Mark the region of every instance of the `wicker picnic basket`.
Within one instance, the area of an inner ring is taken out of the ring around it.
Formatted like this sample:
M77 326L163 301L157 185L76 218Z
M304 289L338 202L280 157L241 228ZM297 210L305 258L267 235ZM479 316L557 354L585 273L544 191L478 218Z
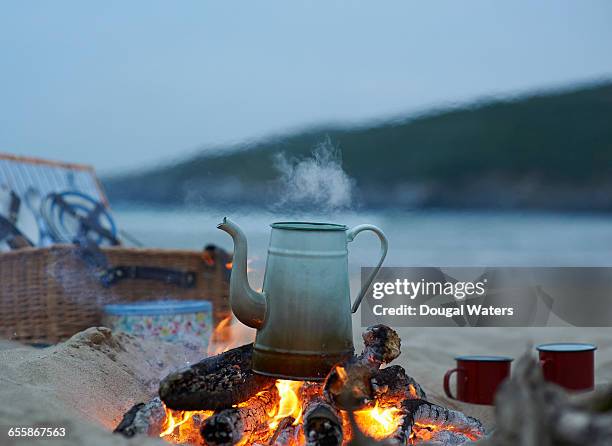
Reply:
M77 247L70 245L57 245L47 248L28 248L0 254L0 337L31 343L53 343L63 340L88 327L101 325L104 304L157 299L204 299L212 302L214 319L216 323L230 315L228 299L228 271L225 261L212 262L204 257L202 252L179 250L141 249L121 247L105 247L100 249L108 261L108 265L114 267L121 265L122 271L129 272L130 268L169 269L188 278L188 283L178 284L142 277L126 277L111 284L104 284L100 279L100 272L94 269L79 255Z

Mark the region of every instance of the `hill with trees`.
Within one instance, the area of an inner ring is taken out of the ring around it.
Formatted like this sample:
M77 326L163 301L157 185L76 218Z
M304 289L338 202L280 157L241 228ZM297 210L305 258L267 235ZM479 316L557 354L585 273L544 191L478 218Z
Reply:
M192 158L146 171L105 179L104 183L113 202L135 202L157 205L179 206L197 202L224 205L264 206L274 202L284 193L279 184L279 153L291 163L308 157L316 146L326 140L341 152L343 170L354 180L357 202L364 207L425 208L522 208L568 210L612 210L612 82L569 90L549 92L511 99L477 103L459 108L434 111L415 117L353 127L326 126L263 140L246 145L207 150Z

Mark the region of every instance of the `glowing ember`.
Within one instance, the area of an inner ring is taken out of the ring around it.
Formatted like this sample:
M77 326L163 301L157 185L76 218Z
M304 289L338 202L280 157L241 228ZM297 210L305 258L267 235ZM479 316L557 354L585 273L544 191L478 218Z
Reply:
M276 387L279 393L280 400L275 414L270 414L274 419L269 423L269 428L273 430L277 427L279 422L286 417L293 417L295 421L294 425L301 423L302 408L302 404L298 395L299 391L303 384L301 381L282 380L276 380Z
M415 423L410 439L411 444L417 444L421 442L425 442L431 440L435 433L441 430L460 433L472 441L479 440L480 436L473 433L467 432L464 430L458 429L453 426L445 426L442 428L434 424Z
M341 381L345 382L348 378L348 376L344 367L340 366L338 366L337 365L336 370Z
M410 396L414 399L418 399L419 397L419 396L413 384L409 384L409 392Z
M377 402L374 408L357 411L355 413L355 419L360 429L367 435L378 440L384 439L395 432L401 421L400 410L394 407L384 408L379 407L378 402Z

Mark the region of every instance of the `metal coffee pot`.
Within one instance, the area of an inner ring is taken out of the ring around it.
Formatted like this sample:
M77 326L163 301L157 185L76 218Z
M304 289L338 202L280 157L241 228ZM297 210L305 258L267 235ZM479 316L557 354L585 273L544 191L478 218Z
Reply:
M272 224L267 262L262 293L250 288L247 276L247 240L241 229L226 217L218 227L232 236L234 243L234 254L230 286L230 303L234 314L243 323L257 330L253 356L253 370L257 373L278 378L298 380L323 380L334 364L350 357L354 351L352 335L351 313L355 312L381 266L387 253L388 243L382 231L374 225L365 224L349 229L343 225L324 223L296 222L280 222ZM380 258L377 265L365 282L352 307L350 301L347 246L361 231L372 231L379 237L381 245Z

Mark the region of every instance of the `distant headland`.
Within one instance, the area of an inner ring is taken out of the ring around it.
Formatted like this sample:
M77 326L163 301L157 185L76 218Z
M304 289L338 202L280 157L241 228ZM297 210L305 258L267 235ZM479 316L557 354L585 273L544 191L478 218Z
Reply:
M207 150L189 159L148 170L104 179L104 183L113 203L138 203L160 206L179 207L204 202L213 205L225 205L262 207L278 201L284 192L279 186L278 153L289 159L306 158L321 141L328 141L342 153L342 168L354 183L354 203L365 208L425 209L432 208L481 209L525 209L567 211L612 211L612 81L593 85L508 99L477 103L464 107L433 111L414 117L355 127L327 126L218 150Z

